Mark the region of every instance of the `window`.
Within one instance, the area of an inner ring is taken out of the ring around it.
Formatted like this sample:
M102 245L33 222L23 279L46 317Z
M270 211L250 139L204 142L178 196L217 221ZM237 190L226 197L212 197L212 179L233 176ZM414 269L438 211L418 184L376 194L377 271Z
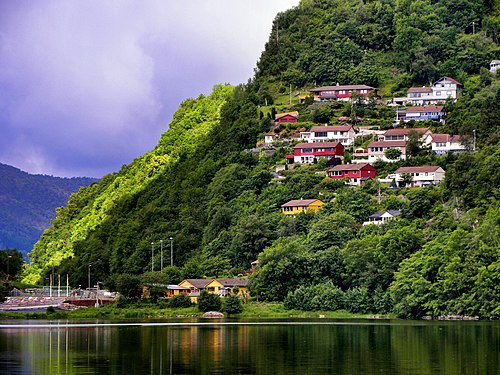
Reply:
M436 91L436 96L441 96L441 91Z
M314 132L316 138L317 137L327 137L327 132L322 131L320 132Z

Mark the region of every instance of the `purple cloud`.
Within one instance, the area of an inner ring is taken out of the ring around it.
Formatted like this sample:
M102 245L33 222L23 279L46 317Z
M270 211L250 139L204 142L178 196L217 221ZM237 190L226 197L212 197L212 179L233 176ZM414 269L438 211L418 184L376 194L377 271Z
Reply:
M143 1L47 0L42 2L20 1L0 3L0 162L15 166L31 173L53 174L59 176L87 176L98 177L114 171L155 146L162 132L166 130L173 113L182 100L210 92L214 84L224 82L235 84L245 82L253 75L253 70L271 30L271 23L277 13L298 4L298 0L253 1L229 0L170 2L159 0Z

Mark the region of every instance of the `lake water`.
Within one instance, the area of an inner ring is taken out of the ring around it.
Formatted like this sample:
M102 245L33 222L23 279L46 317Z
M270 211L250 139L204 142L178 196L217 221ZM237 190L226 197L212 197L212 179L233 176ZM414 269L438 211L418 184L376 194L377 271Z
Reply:
M109 322L89 323L69 321L26 321L0 322L0 374L270 374L354 374L358 375L381 374L461 374L500 374L500 322L443 322L350 320L346 321L319 319L294 321L187 321Z

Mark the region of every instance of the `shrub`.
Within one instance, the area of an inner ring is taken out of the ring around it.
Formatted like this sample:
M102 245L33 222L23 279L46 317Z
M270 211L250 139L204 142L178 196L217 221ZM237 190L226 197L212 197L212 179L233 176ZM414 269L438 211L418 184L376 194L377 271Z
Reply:
M243 305L241 300L242 299L235 295L231 295L233 296L229 296L224 299L224 306L223 310L229 315L234 314L238 314L242 312L243 310Z
M169 301L168 306L172 308L184 308L191 307L192 305L192 301L191 303L190 297L184 294L178 294L169 299Z
M200 292L200 296L198 298L198 308L201 312L214 311L220 311L221 309L222 303L221 299L218 295L214 294L211 294L204 290Z

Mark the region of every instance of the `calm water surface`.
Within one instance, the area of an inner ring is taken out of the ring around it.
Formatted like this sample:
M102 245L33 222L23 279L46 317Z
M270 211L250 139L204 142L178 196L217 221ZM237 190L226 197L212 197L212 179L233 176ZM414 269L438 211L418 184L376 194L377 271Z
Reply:
M98 324L60 321L54 322L0 322L0 374L263 374L448 374L487 374L500 375L500 322L431 322L336 320L315 320L255 322L223 321L219 322L205 321L162 322L154 321L132 323L102 322Z

